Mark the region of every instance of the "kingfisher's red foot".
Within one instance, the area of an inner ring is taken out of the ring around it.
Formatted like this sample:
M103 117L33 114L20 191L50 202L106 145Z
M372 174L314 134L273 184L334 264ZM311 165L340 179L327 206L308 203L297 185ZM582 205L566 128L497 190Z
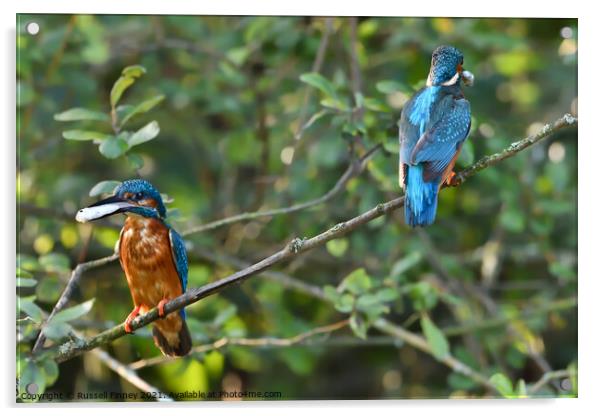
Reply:
M447 186L455 186L455 181L454 179L456 175L456 174L452 169L448 175L445 182Z
M166 315L164 310L165 304L170 300L168 299L162 299L157 306L160 318L165 318Z
M125 332L129 334L134 332L132 328L131 327L131 321L136 318L139 314L141 306L142 305L137 305L132 311L125 320L124 325Z

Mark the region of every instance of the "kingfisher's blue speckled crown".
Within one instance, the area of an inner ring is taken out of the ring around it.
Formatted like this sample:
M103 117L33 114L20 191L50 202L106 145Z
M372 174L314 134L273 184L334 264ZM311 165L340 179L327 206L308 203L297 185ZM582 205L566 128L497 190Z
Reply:
M152 199L156 201L157 205L156 209L161 217L165 218L166 214L166 210L159 192L150 182L142 179L131 179L123 182L120 186L115 189L115 197L125 198L126 195L130 196L130 199L144 200L145 199Z
M132 179L125 181L115 189L115 196L123 198L127 195L130 195L132 199L144 200L145 199L154 199L157 203L157 210L161 218L165 218L166 213L165 209L165 205L163 205L163 200L159 192L150 182L143 179Z
M463 54L457 49L451 46L440 46L435 49L432 55L431 66L427 83L429 85L453 85L458 82L460 78L458 74L462 72Z

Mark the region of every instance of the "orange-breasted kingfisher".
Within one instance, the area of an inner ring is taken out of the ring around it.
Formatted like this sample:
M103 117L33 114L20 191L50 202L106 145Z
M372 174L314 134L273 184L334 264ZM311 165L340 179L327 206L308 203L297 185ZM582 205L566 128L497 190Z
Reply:
M450 183L454 175L453 168L470 129L471 123L470 104L464 96L461 86L461 80L470 87L475 79L472 73L463 69L463 54L456 48L449 46L440 46L433 51L430 70L425 87L416 92L404 106L399 124L400 155L399 168L399 184L405 191L405 222L412 227L429 225L434 222L437 209L438 193L442 185L446 182Z
M135 308L124 321L125 332L132 333L131 322L137 315L145 313L157 305L161 319L154 322L153 329L153 336L156 346L167 356L183 356L189 352L192 344L190 334L186 324L184 309L165 316L164 306L167 301L181 295L186 291L188 269L186 249L181 236L165 222L166 210L160 194L152 184L145 180L136 179L125 181L115 189L114 195L79 211L76 216L77 221L86 222L121 213L126 215L125 223L121 231L117 250L122 268L124 270Z

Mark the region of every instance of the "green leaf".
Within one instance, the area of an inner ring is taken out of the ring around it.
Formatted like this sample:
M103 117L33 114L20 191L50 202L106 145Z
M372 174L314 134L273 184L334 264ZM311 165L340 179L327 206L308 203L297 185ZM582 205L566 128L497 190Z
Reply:
M232 304L227 307L226 308L221 310L215 317L213 321L213 325L219 328L220 327L227 321L231 318L236 315L237 311L237 309L236 305Z
M447 377L447 381L451 388L458 390L469 390L474 388L478 385L473 380L461 374L455 372L451 372Z
M438 295L435 289L427 282L419 282L408 287L409 295L413 302L413 308L418 311L431 309L437 304L438 300Z
M104 194L113 194L115 190L121 183L120 181L110 180L102 181L94 185L89 192L89 196L92 197L98 196Z
M378 112L389 112L390 110L386 105L377 99L373 98L366 97L365 99L364 97L364 107L370 110Z
M229 60L237 66L241 66L245 61L249 55L250 51L248 47L243 46L241 47L233 48L227 51L226 55Z
M154 139L158 135L160 131L159 125L156 121L152 121L134 133L130 136L127 143L130 148Z
M61 273L70 271L70 261L68 257L64 254L60 253L50 253L39 257L39 262L46 272L54 272Z
M310 85L320 90L326 95L331 98L336 96L335 86L327 79L320 74L315 72L301 74L300 79L301 81Z
M523 214L521 210L514 208L509 207L503 211L500 217L500 221L502 226L509 231L518 233L523 231L525 227L525 219Z
M109 121L110 119L108 115L104 113L83 108L73 108L54 115L54 119L58 121L73 121L88 120Z
M57 364L52 358L47 358L40 362L39 364L45 376L45 382L46 386L51 386L57 379L59 375L59 369Z
M128 153L127 155L127 159L130 165L133 169L137 170L142 168L144 164L144 159L139 154L135 153Z
M32 278L33 274L30 272L20 267L17 267L16 272L16 277L25 278Z
M401 83L393 80L383 80L376 83L376 89L380 92L386 94L397 92L412 92L408 87Z
M44 316L44 312L38 305L34 303L35 296L30 296L26 297L17 297L17 307L28 316L36 322L42 322Z
M330 285L323 286L323 290L324 294L328 300L334 303L338 300L341 295L336 289L335 287Z
M130 77L134 78L138 78L143 75L146 74L146 68L140 65L132 65L125 67L122 71L122 76Z
M351 315L349 323L351 328L355 335L362 339L366 339L367 335L368 326L366 322L360 314L356 313Z
M339 296L335 302L334 305L335 309L336 309L340 312L344 313L348 313L352 311L355 302L355 298L351 294L347 293L344 294Z
M46 377L42 369L36 365L36 363L30 360L26 360L22 365L23 367L20 372L19 387L18 385L19 394L19 398L25 402L29 402L38 401L39 395L45 391L46 383Z
M64 288L63 283L55 276L49 276L40 280L36 288L36 293L37 299L41 302L51 303L55 303L58 299Z
M414 267L422 260L422 256L420 252L414 251L409 254L396 262L393 266L391 270L391 277L395 278L400 276L410 269Z
M369 290L372 286L371 280L364 268L359 268L354 271L344 278L341 284L342 289L350 292L357 295L365 292Z
M515 393L515 397L520 398L527 398L528 396L524 379L520 379L517 384Z
M111 136L107 134L99 132L94 131L74 130L66 130L68 131L63 131L62 135L64 139L71 140L81 141L100 140L104 140L110 138Z
M92 309L94 302L94 298L75 306L61 310L62 311L57 312L50 322L53 323L63 323L71 321L80 317L88 313Z
M344 255L348 248L349 244L348 240L345 238L340 238L338 239L334 239L327 242L326 246L327 250L332 256L336 257L340 257Z
M46 337L52 340L57 341L61 340L68 337L73 330L73 328L68 324L64 322L55 322L53 318L53 320L49 322L43 327L42 331Z
M501 373L495 373L489 380L502 396L509 398L513 397L513 390L512 383L509 378L505 375Z
M139 65L132 65L134 66L129 66L123 69L121 77L116 81L111 90L110 97L111 108L115 108L125 90L131 86L135 81L139 77L146 73L146 69Z
M38 259L30 255L24 254L18 254L16 259L17 267L17 271L21 270L23 272L33 271L37 270L39 266ZM28 276L21 276L24 277L30 277Z
M344 101L336 97L329 97L321 100L320 103L324 107L333 109L341 111L350 111L351 109L348 104Z
M111 90L110 95L110 102L113 109L120 99L124 91L132 85L135 81L135 79L130 77L126 77L122 76L116 81Z
M365 310L373 306L378 305L383 303L378 297L373 294L369 293L359 296L357 299L356 305L358 309Z
M117 110L120 115L121 113L121 120L120 125L124 126L126 122L132 118L133 116L147 112L164 100L165 96L163 95L158 95L144 101L136 106L120 106Z
M389 288L385 288L378 290L375 294L375 295L379 300L381 302L391 302L397 300L400 296L400 295L399 291L393 288L387 287Z
M435 357L440 360L445 359L449 354L449 344L443 333L432 321L425 313L421 319L421 325L422 331Z
M30 278L17 278L16 281L16 286L19 287L32 287L36 285L37 284L37 280Z
M369 320L373 321L381 315L389 312L389 307L384 304L379 298L379 297L373 294L365 294L358 297L356 302L356 306L358 310L365 312Z
M109 159L114 159L124 154L129 148L128 144L125 140L120 137L110 137L110 138L102 142L99 148L100 153L104 156Z
M559 279L565 281L571 281L576 279L576 275L575 268L571 266L558 261L554 261L549 263L548 270L551 274L555 276Z

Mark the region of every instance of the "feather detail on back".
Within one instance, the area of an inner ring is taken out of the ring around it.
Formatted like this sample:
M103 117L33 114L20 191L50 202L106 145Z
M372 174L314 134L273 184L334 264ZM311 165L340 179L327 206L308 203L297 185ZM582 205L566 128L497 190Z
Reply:
M401 115L399 135L400 145L399 181L406 194L405 202L406 224L413 226L423 226L432 224L436 216L438 191L451 170L463 143L470 129L470 105L464 98L458 85L452 86L429 86L418 91L405 105Z

